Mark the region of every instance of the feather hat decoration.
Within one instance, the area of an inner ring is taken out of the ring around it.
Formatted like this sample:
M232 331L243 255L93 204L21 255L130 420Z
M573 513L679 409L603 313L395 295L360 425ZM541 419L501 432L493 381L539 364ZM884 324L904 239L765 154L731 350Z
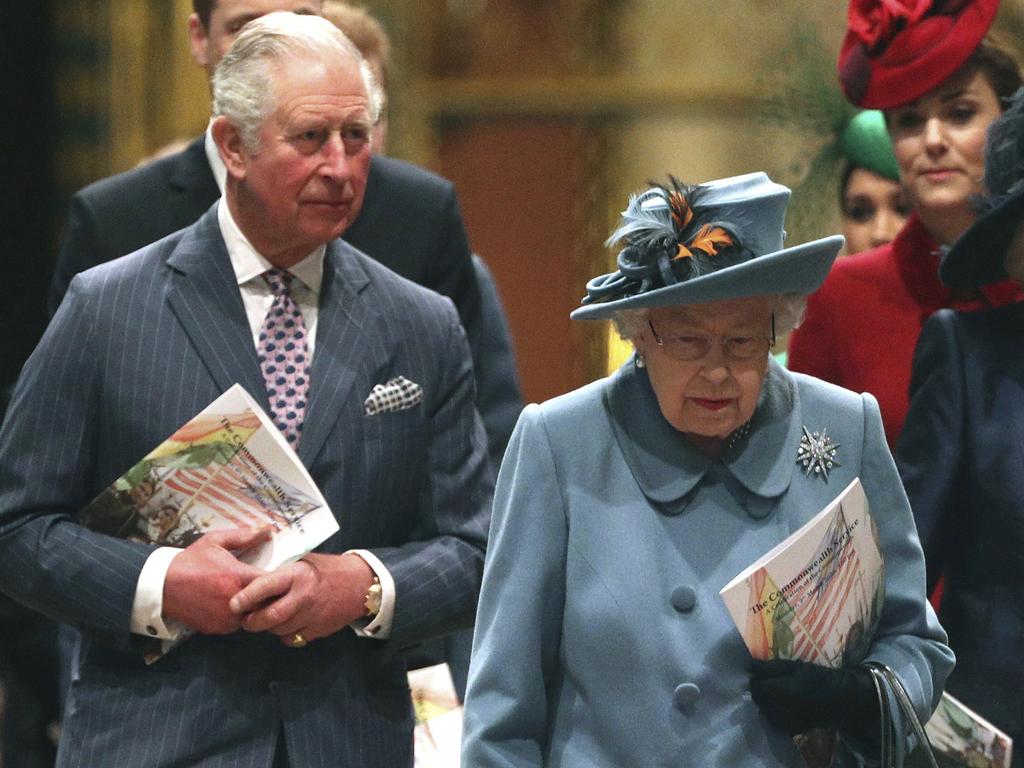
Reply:
M729 298L780 293L807 293L817 288L844 240L838 236L791 248L783 248L783 221L791 190L770 180L765 173L752 173L690 187L671 177L668 185L656 185L632 197L607 245L624 244L617 257L618 271L589 280L583 306L571 313L574 319L597 319L610 317L616 310L707 302Z
M976 201L980 216L954 244L944 256L940 265L940 279L951 287L968 291L1007 279L1004 262L1011 243L1024 217L1024 87L1015 93L1006 109L989 128L986 141L984 182L987 192Z
M661 284L670 284L712 271L714 260L719 260L728 250L740 247L735 231L736 222L729 224L709 220L698 213L703 191L701 187L685 185L670 176L668 185L655 185L641 194L632 196L619 225L605 243L610 247L620 242L625 244L617 260L620 271L624 274L647 282L661 280Z

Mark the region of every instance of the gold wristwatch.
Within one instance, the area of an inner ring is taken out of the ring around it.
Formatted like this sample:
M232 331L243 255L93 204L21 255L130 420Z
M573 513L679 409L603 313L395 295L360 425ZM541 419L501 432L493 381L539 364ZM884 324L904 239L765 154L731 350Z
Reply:
M368 588L364 600L364 605L366 609L366 616L371 619L376 617L380 611L382 598L382 588L379 577L375 575L372 583Z

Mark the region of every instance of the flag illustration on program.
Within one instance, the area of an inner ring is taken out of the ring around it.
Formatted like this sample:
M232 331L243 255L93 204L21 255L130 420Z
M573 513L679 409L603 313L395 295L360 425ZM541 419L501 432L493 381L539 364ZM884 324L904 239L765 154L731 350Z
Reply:
M845 661L859 661L865 653L877 623L884 598L884 563L878 548L878 534L859 481L854 481L840 496L805 525L731 581L720 593L754 658L776 658L799 659L835 668Z
M177 509L178 529L202 531L207 529L218 517L236 527L256 527L269 523L280 530L319 506L316 500L279 479L273 479L264 466L241 444L232 448L229 442L222 454L224 461L214 461L206 465L171 467L154 466L151 471L156 482L162 481L164 494L155 494L140 513L152 520L168 504ZM233 417L227 416L229 424Z
M337 530L337 522L302 463L259 406L237 384L125 472L82 511L83 523L93 530L146 543L185 547L208 531L227 528L271 526L276 534L287 534L287 545L274 542L261 564L273 568L283 558L300 556Z

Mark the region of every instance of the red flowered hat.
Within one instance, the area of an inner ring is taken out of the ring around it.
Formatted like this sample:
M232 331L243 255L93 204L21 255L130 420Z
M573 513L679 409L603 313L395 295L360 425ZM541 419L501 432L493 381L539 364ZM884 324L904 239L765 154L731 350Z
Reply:
M850 101L861 107L883 109L899 106L917 99L948 78L967 61L991 26L998 9L999 0L850 0L848 11L848 27L838 59L839 78L843 89Z

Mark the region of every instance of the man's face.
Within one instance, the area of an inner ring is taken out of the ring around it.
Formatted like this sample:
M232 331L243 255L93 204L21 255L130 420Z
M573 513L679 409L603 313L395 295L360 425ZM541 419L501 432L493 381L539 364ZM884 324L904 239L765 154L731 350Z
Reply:
M322 10L322 0L217 0L213 7L208 27L204 27L197 15L192 13L188 23L191 48L193 57L200 66L204 67L211 77L216 66L226 53L246 23L265 15L277 11L290 11L303 14L320 15Z
M340 55L329 61L310 57L287 58L272 70L271 80L278 106L261 127L258 146L251 149L234 142L235 150L221 148L231 179L228 188L228 202L243 232L263 255L281 268L297 262L318 246L341 235L356 218L362 205L370 163L372 125L370 102L356 61Z

